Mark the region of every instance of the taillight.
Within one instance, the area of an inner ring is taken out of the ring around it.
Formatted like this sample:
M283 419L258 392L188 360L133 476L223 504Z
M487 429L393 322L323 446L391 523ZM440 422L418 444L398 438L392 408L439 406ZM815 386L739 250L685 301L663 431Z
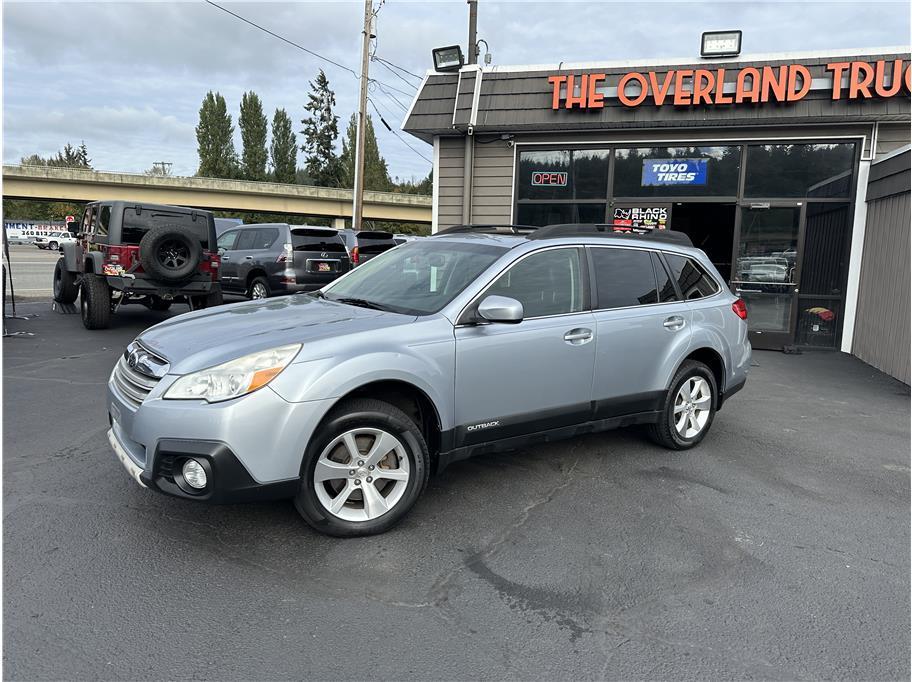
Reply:
M277 257L276 262L280 263L293 262L293 248L291 243L285 243L284 245L283 252Z
M357 265L359 262L359 249L356 245L351 252L351 260L353 265Z
M743 320L746 320L748 316L746 304L741 298L732 303L732 310L737 316Z

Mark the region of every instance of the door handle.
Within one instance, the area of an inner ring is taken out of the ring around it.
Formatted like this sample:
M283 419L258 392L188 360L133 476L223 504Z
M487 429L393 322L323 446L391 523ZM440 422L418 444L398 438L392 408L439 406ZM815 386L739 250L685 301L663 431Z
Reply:
M593 336L592 331L586 328L577 328L570 330L564 334L564 340L572 345L582 345L592 340Z
M226 261L230 260L230 257L226 255L225 255L221 257L222 262L223 261Z
M681 316L676 315L667 318L664 320L663 325L666 328L672 331L676 331L681 329L686 325L685 319Z
M244 260L251 260L254 258L251 256L245 256Z

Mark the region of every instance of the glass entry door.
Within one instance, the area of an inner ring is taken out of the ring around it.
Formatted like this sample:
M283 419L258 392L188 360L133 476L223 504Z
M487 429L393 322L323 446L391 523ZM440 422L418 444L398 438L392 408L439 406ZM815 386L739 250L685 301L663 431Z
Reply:
M731 283L733 291L745 301L748 311L748 328L752 345L759 349L781 349L794 344L800 272L799 257L803 239L805 208L803 202L743 205L739 207L740 215L738 234L736 240Z

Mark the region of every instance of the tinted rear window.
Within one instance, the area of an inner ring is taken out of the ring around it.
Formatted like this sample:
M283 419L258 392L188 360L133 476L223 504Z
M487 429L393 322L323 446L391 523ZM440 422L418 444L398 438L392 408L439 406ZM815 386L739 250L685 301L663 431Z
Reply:
M649 251L629 249L601 248L592 248L591 252L596 276L598 309L606 309L652 304L658 301L655 275Z
M178 226L188 229L197 237L204 248L209 249L210 229L210 222L207 216L199 213L195 214L146 208L138 212L135 207L126 207L123 213L123 218L121 240L122 244L138 244L146 233L154 227L165 226Z
M376 255L397 246L392 234L387 232L362 231L357 234L359 253L366 255Z
M719 286L700 264L689 258L675 254L665 253L665 258L672 272L672 276L677 280L685 299L691 300L713 295L719 291Z
M344 244L340 236L336 233L324 230L299 228L291 230L292 246L295 251L314 251L340 253L346 251Z

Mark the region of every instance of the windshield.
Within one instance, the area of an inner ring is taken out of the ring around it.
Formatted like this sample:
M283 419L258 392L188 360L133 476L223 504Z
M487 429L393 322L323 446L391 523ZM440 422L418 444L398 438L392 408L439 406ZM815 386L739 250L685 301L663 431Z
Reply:
M442 241L430 239L403 244L359 266L349 274L330 285L325 291L325 297L330 300L356 299L391 311L419 315L434 313L442 309L472 281L507 251L506 247L496 245Z

